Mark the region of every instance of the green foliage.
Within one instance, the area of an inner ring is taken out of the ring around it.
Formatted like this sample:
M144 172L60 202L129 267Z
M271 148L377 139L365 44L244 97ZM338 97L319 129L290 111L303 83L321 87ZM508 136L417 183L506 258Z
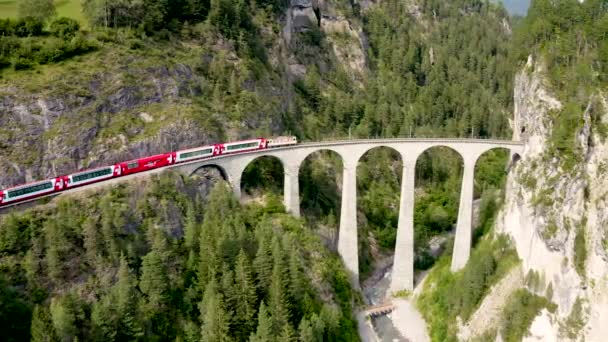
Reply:
M6 341L21 341L30 339L30 325L29 323L32 318L32 308L16 290L12 289L4 277L0 272L0 328ZM35 310L34 316L38 313Z
M564 336L571 339L576 339L584 326L585 326L586 315L583 308L583 300L578 296L571 310L570 314L564 322L560 323L559 327L560 335Z
M524 289L519 289L510 295L504 308L502 313L501 328L501 335L504 341L509 342L521 341L527 334L528 330L534 319L538 315L542 309L546 308L551 311L556 310L556 305L552 303L545 298L533 294Z
M606 64L601 62L605 61L608 31L608 9L603 1L599 0L580 2L573 0L550 1L546 0L535 0L531 2L528 14L518 26L514 36L514 48L516 58L522 62L531 54L540 55L547 65L552 87L564 105L561 109L554 113L553 122L554 127L550 141L553 150L547 152L552 156L558 155L564 171L571 171L580 160L579 144L575 143L575 139L583 124L583 114L595 92L605 86L607 81ZM606 128L597 120L592 120L592 129L601 134Z
M423 292L418 299L416 303L428 324L431 340L436 341L456 341L456 317L460 316L465 321L474 313L483 297L487 294L492 285L499 281L519 261L517 255L506 236L500 236L495 240L484 239L480 242L464 269L456 273L451 273L449 267L450 258L442 257L427 278Z
M574 242L574 251L573 262L576 270L579 275L584 278L585 276L585 265L587 257L586 235L585 231L586 221L584 219L585 223L581 224L577 230Z
M202 204L198 197L197 182L172 174L161 174L131 185L121 185L74 199L66 198L43 208L3 217L0 223L0 231L5 237L0 254L0 268L7 271L0 278L0 325L17 340L47 341L52 340L120 341L129 340L245 341L259 332L259 341L268 341L270 336L292 341L299 336L315 336L315 340L342 341L357 340L356 324L351 316L351 306L356 299L341 263L302 222L272 208L255 205L242 208L225 183L218 184ZM321 290L335 300L323 301L319 295Z
M427 1L420 20L408 15L408 4L398 0L383 1L366 12L363 27L369 38L370 79L360 88L354 86L344 70L324 74L321 80L330 84L321 99L310 101L316 85L305 82L297 83L296 88L303 97L297 99L298 106L294 115L304 125L289 127L295 132L307 138L337 134L345 135L351 129L358 137L423 135L444 136L506 136L508 132L507 114L512 102L512 67L507 57L508 47L508 34L501 25L502 18L507 19L505 13L501 13L490 3L481 2L473 9L467 1ZM311 49L312 58L301 58L304 63L322 65L316 49L317 38L293 49L301 53ZM321 36L320 46L326 44ZM471 14L462 17L463 12Z
M75 20L70 18L62 17L51 22L49 29L50 33L60 38L73 37L80 28L80 24Z
M53 341L57 340L53 325L51 321L50 314L48 308L43 306L37 305L34 309L32 316L31 325L31 342L44 342Z
M0 70L12 65L15 70L27 70L38 64L50 64L55 63L96 50L100 47L95 40L91 39L79 30L79 24L74 19L60 18L52 22L49 27L49 33L53 36L48 36L44 29L44 22L34 17L27 17L16 21L8 19L0 21L0 62Z

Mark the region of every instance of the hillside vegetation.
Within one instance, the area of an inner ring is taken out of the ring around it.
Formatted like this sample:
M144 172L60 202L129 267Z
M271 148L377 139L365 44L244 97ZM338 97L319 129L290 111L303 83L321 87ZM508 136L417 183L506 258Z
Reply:
M302 222L289 217L278 200L271 201L264 207L258 205L240 206L226 184L218 183L202 204L196 180L182 178L173 174L163 174L137 184L122 185L72 198L62 199L44 207L2 217L0 235L1 328L7 340L22 341L31 337L31 341L107 341L122 340L241 341L294 341L352 341L358 339L351 313L354 297L346 274L337 257L330 253Z
M1 187L170 150L250 137L294 134L302 141L339 137L460 137L509 138L513 67L509 56L510 22L502 6L476 0L381 1L366 9L345 2L327 1L314 13L321 22L298 28L289 26L290 3L273 0L107 1L83 0L83 18L62 18L59 3L54 14L26 13L0 23L0 181ZM168 176L149 188L120 187L87 199L52 202L50 208L5 217L0 230L6 237L2 257L4 294L22 314L14 336L27 337L30 317L33 338L48 330L59 339L168 339L221 341L231 339L263 341L269 334L281 340L352 340L355 329L349 312L355 301L339 263L310 232L327 228L335 233L340 210L341 162L334 154L321 153L308 159L301 171L302 204L306 225L280 213L279 196L269 195L268 208L242 207L223 190L215 190L203 206L192 197L186 185L170 190L177 180ZM391 252L396 235L401 169L400 156L387 148L367 153L358 167L361 268L362 278L369 274L377 253ZM418 161L415 217L417 270L433 266L428 244L435 235L449 236L457 217L463 163L453 150L440 148L425 152ZM480 236L491 227L504 183L507 152L495 150L481 157L476 169L475 197L481 199ZM255 195L265 188L280 195L281 164L271 160L258 163L243 177L244 188ZM247 263L256 289L245 286ZM478 301L477 291L465 305L469 311ZM350 63L356 51L363 51L357 63ZM450 312L446 322L452 324L455 312ZM449 237L444 249L451 253Z

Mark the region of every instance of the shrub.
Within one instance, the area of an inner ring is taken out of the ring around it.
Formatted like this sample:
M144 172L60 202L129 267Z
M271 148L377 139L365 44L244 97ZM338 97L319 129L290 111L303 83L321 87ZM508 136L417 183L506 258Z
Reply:
M14 34L20 37L37 36L41 36L43 33L44 22L39 19L32 17L26 17L19 20L14 26Z
M562 323L560 323L560 334L564 335L571 339L576 339L579 333L585 325L585 314L583 309L583 305L582 301L580 297L578 297L575 302L567 319Z
M10 66L11 64L10 60L6 57L2 56L0 56L0 70L6 68Z
M585 232L584 225L581 225L577 230L574 242L574 254L573 261L575 268L577 272L581 277L585 277L585 262L587 257L587 253Z
M28 59L24 58L19 58L14 61L13 66L14 70L24 70L31 69L33 65L32 61Z
M509 298L502 314L502 325L501 334L505 342L516 341L521 341L526 334L535 317L538 315L543 308L548 308L549 311L555 311L556 305L550 302L545 298L533 294L523 289L521 289L514 292Z
M19 50L21 46L19 39L15 37L4 37L0 36L0 56L10 57L8 56L10 56Z
M440 258L437 265L428 275L422 294L418 297L417 304L428 324L432 341L456 341L456 317L460 316L465 322L474 313L482 299L493 285L497 283L518 261L517 255L509 240L506 236L499 236L493 241L486 239L481 241L471 256L470 260L462 271L455 273L450 272L449 257Z
M69 18L63 17L55 20L51 23L49 29L50 33L57 37L64 38L69 37L73 37L80 28L79 24L76 20Z
M14 34L14 30L15 24L12 20L8 19L0 19L0 37L6 36L10 36Z

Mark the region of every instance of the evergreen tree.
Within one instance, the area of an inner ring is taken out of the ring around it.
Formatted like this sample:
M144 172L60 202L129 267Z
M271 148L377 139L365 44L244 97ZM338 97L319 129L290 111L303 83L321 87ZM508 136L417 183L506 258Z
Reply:
M55 332L53 325L50 318L50 314L47 308L37 304L34 308L32 317L31 326L31 337L30 341L35 342L49 342L56 341Z
M118 274L118 280L115 286L116 296L116 304L117 310L120 316L118 340L133 340L143 336L143 328L137 313L139 294L136 288L137 281L130 271L125 257L121 254L120 266Z
M295 321L299 321L303 315L304 305L304 299L306 292L305 284L308 282L303 273L302 258L300 251L296 243L293 242L291 236L286 236L285 239L286 250L289 251L288 256L288 296L292 302L292 314Z
M50 307L51 319L54 328L60 340L65 341L71 341L79 332L80 320L84 318L84 313L81 308L75 295L69 292L68 294L61 297L56 297L52 298Z
M277 342L293 342L297 341L297 340L293 327L289 324L287 324L283 326L279 336L278 335Z
M289 309L289 303L287 298L285 277L286 271L284 263L285 255L281 248L277 238L273 238L273 254L274 262L270 288L269 293L269 307L272 314L272 330L275 335L281 334L284 326L289 325L290 314Z
M235 334L238 340L245 340L251 333L255 327L255 319L257 298L255 286L251 272L251 266L245 253L242 249L237 258L235 269L235 315L236 321L235 326L237 330Z
M262 294L266 295L268 293L272 279L273 265L272 251L268 237L265 234L258 239L259 245L256 256L253 263L254 268L257 276L258 288Z
M274 341L272 330L272 326L271 319L268 312L267 308L263 300L260 305L258 316L258 324L256 332L252 334L249 341L252 342L269 342Z
M313 329L309 321L305 318L301 320L301 322L298 329L299 342L316 342L316 341Z
M190 204L187 208L184 231L184 244L187 249L197 252L200 244L199 239L200 232L199 231L199 225L197 222L196 218L194 205Z
M86 256L86 259L89 265L92 266L96 264L98 256L100 255L100 249L99 247L100 243L98 233L97 219L89 216L83 225L83 230L84 244Z
M150 308L153 312L163 308L168 301L169 297L169 279L167 273L166 267L158 251L153 250L142 258L142 273L139 286L141 290L146 296Z
M67 267L66 263L72 250L71 242L68 236L69 234L69 227L58 217L46 222L44 227L47 245L46 262L48 269L48 274L55 283L60 284L64 281L64 273ZM76 218L71 218L68 220L73 220Z
M207 284L201 305L202 326L201 327L201 342L218 342L231 341L232 339L229 333L229 329L230 313L227 312L224 304L223 297L217 288L217 283L215 279L213 279Z
M5 340L11 341L28 340L30 333L30 326L29 322L32 314L30 306L26 302L22 300L18 292L11 288L5 280L3 273L0 273L0 330L4 336Z
M114 304L116 299L114 293L108 293L110 294L103 295L97 302L93 303L91 313L92 339L96 341L115 341L119 331L119 317L118 311Z

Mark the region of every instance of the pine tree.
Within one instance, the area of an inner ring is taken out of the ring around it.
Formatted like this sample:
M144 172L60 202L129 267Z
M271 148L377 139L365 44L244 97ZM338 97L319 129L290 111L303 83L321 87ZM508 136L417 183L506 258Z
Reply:
M298 330L299 342L316 342L316 341L313 329L309 321L305 318L303 318L299 326Z
M305 285L307 282L302 270L302 257L298 247L288 235L285 239L286 249L289 251L288 270L289 279L288 284L288 290L289 298L293 301L292 305L294 318L297 322L299 320L303 313L302 309L304 309L303 304L304 296L306 292Z
M92 267L97 263L97 259L100 254L99 245L99 239L98 232L99 228L97 224L97 219L89 216L83 225L83 236L85 251L86 259L89 265Z
M56 340L56 336L54 328L50 318L50 313L46 307L40 305L36 305L33 312L32 316L31 327L31 342L50 342Z
M58 218L46 222L44 227L47 245L46 260L48 268L48 273L51 278L57 284L61 284L63 281L63 276L66 266L65 262L71 250L71 245L67 235L68 235L66 227L59 222Z
M277 339L277 342L294 342L297 340L296 337L293 327L289 324L285 324L282 328L280 334Z
M275 335L279 335L285 325L289 325L290 314L289 309L289 303L287 298L286 283L285 277L286 273L285 260L285 255L277 238L273 238L273 257L274 259L270 290L269 291L269 306L272 317L272 328Z
M184 235L184 244L186 248L195 252L198 252L199 245L199 236L200 232L199 229L199 225L196 220L194 205L190 203L187 207L185 222Z
M201 305L202 326L201 327L201 342L218 342L231 341L232 339L229 333L229 327L230 315L225 309L223 297L217 288L217 283L214 278L207 284Z
M257 299L256 291L251 272L251 266L245 253L242 249L237 258L235 269L235 316L237 320L235 325L237 330L236 337L240 340L245 340L251 333L255 326L255 310Z
M165 306L168 301L169 283L166 267L157 251L153 250L143 257L142 268L142 273L140 281L140 288L143 293L147 295L147 300L151 310L154 312Z
M222 299L225 311L230 312L234 312L234 308L236 307L236 301L237 299L236 292L240 290L235 287L234 278L234 273L230 270L226 264L224 264L221 281L221 289ZM228 322L229 330L232 331L233 322L232 321L233 316L231 314Z
M115 341L119 331L119 314L115 305L116 297L111 291L111 293L104 295L97 301L93 303L91 313L91 322L92 330L91 334L94 340L101 341Z
M251 342L269 342L274 341L272 330L271 318L270 317L266 306L263 300L260 305L258 316L258 322L257 331L253 334L251 336L249 340Z
M78 321L84 315L78 305L76 295L69 293L61 297L53 297L50 305L51 319L58 337L62 340L69 340L78 333Z
M257 275L258 287L261 293L266 295L268 292L270 287L272 276L273 265L272 252L270 244L268 239L266 236L262 236L259 240L259 245L256 256L254 260L253 265Z
M191 321L187 321L183 329L184 331L184 341L187 342L199 342L200 340L201 335L200 328L197 324Z
M136 288L136 279L130 272L126 258L121 254L120 266L118 274L118 280L115 286L116 298L116 307L120 316L119 329L120 332L119 339L127 339L132 340L142 336L143 334L143 327L137 316L137 309L139 293Z

